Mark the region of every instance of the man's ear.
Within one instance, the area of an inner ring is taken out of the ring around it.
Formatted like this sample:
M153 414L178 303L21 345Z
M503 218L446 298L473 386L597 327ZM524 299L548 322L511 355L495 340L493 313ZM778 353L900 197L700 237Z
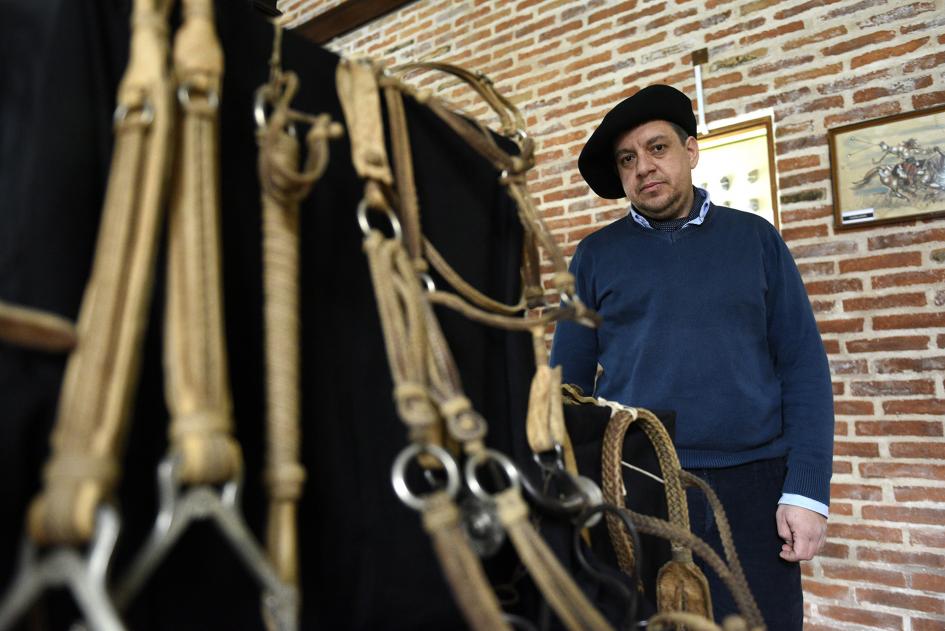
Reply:
M690 168L693 169L697 166L699 159L699 150L697 141L695 137L689 136L686 141L685 146L686 150L689 155Z

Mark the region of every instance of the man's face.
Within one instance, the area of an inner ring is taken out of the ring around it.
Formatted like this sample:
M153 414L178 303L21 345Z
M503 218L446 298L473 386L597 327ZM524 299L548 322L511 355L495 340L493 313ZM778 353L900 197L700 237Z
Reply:
M685 217L690 211L693 199L691 170L697 165L699 153L696 140L691 136L683 143L669 122L657 120L642 124L618 136L614 148L617 170L625 193L636 209L649 218L663 220Z

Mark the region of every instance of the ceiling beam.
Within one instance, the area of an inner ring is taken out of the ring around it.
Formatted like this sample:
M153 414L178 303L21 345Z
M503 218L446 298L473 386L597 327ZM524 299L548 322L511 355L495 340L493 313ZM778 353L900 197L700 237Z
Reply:
M347 33L415 0L346 0L340 4L320 14L315 15L312 19L298 26L293 30L312 41L321 45L339 36Z

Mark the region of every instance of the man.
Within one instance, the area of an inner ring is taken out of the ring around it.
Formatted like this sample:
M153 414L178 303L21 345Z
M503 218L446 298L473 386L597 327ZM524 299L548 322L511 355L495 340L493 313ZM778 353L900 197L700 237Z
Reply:
M629 214L587 237L578 246L571 264L579 296L604 320L597 330L562 321L555 334L550 362L563 366L563 379L606 399L647 408L674 409L677 413L675 443L683 467L708 481L720 496L732 526L737 550L769 629L801 630L803 614L799 561L810 559L824 546L832 464L833 409L831 379L824 349L801 278L786 246L773 226L756 215L714 205L706 192L692 186L691 170L700 159L691 100L673 87L654 84L612 108L579 155L579 171L595 193L607 199L629 198ZM721 550L718 533L704 498L689 492L690 515L693 532ZM734 602L714 573L707 568L717 620L735 611Z

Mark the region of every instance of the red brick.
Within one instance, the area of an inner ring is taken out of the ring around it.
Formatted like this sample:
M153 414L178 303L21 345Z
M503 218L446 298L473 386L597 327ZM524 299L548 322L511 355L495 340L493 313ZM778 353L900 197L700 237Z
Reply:
M921 293L906 293L864 298L843 299L843 308L845 312L868 310L884 309L908 306L925 306L927 303L925 294Z
M945 327L945 313L916 313L914 314L907 314L884 316L877 316L873 317L873 326L874 330L907 329L937 327Z
M740 45L749 45L762 40L769 40L774 39L784 34L799 31L804 29L804 24L801 20L783 24L775 28L742 37L739 41Z
M868 241L868 250L874 250L905 246L923 243L939 241L945 242L945 228L937 228L935 229L926 229L914 232L887 234L869 238ZM945 53L943 53L943 64L945 64Z
M879 457L878 443L847 442L835 441L834 446L834 455L839 456L864 457Z
M889 445L890 452L890 456L896 458L913 458L929 460L940 459L945 459L945 443L939 442L906 443L900 442L894 442Z
M536 64L540 67L548 67L560 61L574 57L580 56L582 52L581 48L577 47L556 53L547 57L541 58L536 60Z
M822 300L820 301L816 300L812 300L811 303L812 308L815 314L830 313L834 312L836 304L836 301L832 300L826 301Z
M704 37L706 42L710 42L725 38L731 35L756 28L765 23L765 18L756 18L745 22L740 23L724 29L710 31L705 33Z
M841 484L835 483L831 485L830 495L831 500L835 499L882 501L883 497L883 492L882 487L859 484Z
M622 25L628 23L638 23L642 22L642 19L648 16L660 14L666 9L666 2L661 2L645 7L638 11L631 13L626 13L618 17L616 23Z
M540 20L535 20L529 16L529 19L525 26L515 31L514 38L519 40L529 34L551 25L555 22L555 17L550 17ZM499 27L497 24L496 30L498 33ZM520 22L521 21L517 21L516 24Z
M935 383L930 380L885 380L865 382L858 381L851 383L851 394L858 396L880 396L901 395L934 394L935 390Z
M826 338L823 342L825 350L827 354L839 354L840 350L839 341L834 339L832 340Z
M831 360L829 363L830 370L833 375L858 374L864 374L868 373L868 364L866 360L857 359L857 360L842 359L838 360Z
M845 273L859 271L864 271L902 267L916 267L922 265L922 257L920 252L914 251L871 256L840 261L840 272Z
M814 182L819 182L825 180L829 180L830 176L830 169L821 169L792 175L779 177L779 185L782 190L803 184L808 184Z
M850 61L851 69L855 69L874 62L888 59L892 57L901 56L917 50L930 41L930 37L924 37L913 41L898 45L869 52L854 58Z
M610 60L612 55L610 51L606 51L599 54L584 58L568 65L564 69L565 72L570 72L589 66L605 62Z
M645 30L655 30L678 20L695 15L698 11L694 8L684 10L674 13L665 14L647 23L644 27Z
M791 50L844 35L848 32L845 26L833 27L812 35L788 41L781 47L785 50Z
M844 124L863 121L899 113L901 108L898 102L889 102L855 108L851 108L840 114L835 114L825 117L824 122L825 128L833 128Z
M912 631L942 631L943 627L943 622L941 618L934 619L929 619L912 617L910 620Z
M841 502L831 501L830 506L830 513L832 517L841 516L853 516L853 509L852 504Z
M927 75L910 80L900 81L889 86L877 87L873 87L856 91L853 96L854 103L866 102L905 93L910 93L931 86L933 82L932 78Z
M850 590L848 586L820 582L804 579L802 584L805 595L812 595L820 598L837 599L844 599L849 596ZM805 625L805 629L810 628Z
M894 274L887 274L883 276L873 276L871 280L874 289L882 289L886 287L903 287L907 285L934 285L938 283L945 282L945 270L937 269L939 270L927 270L919 272L901 272Z
M655 68L644 70L630 74L623 78L622 82L625 84L629 84L634 83L645 77L667 71L675 65L672 62Z
M928 348L929 340L929 336L894 336L888 337L870 339L850 340L846 342L846 350L851 353L862 352L885 351L916 350L924 350Z
M867 610L863 608L851 608L833 605L818 605L818 612L822 617L844 623L857 624L874 628L900 631L904 628L902 617L890 614Z
M796 245L790 249L794 259L830 256L834 256L840 254L850 254L856 252L858 248L858 244L854 241L830 241L826 242L804 245Z
M913 589L930 592L945 592L945 576L930 574L914 574L912 577L912 585Z
M868 46L873 46L881 42L889 41L896 38L896 31L874 31L862 36L845 40L838 44L821 49L821 54L828 55L835 55L844 54L854 50Z
M911 543L921 545L932 547L940 547L945 548L945 529L940 527L931 529L910 528L909 533Z
M864 318L852 318L851 319L819 320L817 323L818 329L822 334L827 333L836 333L859 332L863 331L864 327Z
M602 23L595 27L583 29L568 36L567 40L572 43L579 43L588 38L610 30L612 26L608 23ZM631 36L637 31L636 27L632 27L616 33L612 32L607 36L589 44L591 50L599 49L601 45L600 42L606 43L615 39L626 38Z
M923 70L936 69L945 64L945 51L928 55L915 59L903 64L902 69L904 73L910 73L919 70Z
M938 509L911 507L866 505L862 507L862 518L865 519L889 522L900 522L916 524L935 525L945 523L945 510Z
M579 29L582 25L582 21L576 19L575 21L567 22L556 28L545 31L540 34L539 37L542 41L552 41L564 34L574 30Z
M859 474L865 478L911 478L937 480L943 479L945 475L945 466L941 465L921 464L894 462L864 462L859 464Z
M834 400L834 408L835 414L844 415L873 415L873 404L871 401L857 400Z
M817 295L834 294L846 292L862 291L863 288L861 279L844 279L840 280L835 280L813 281L805 283L805 287L809 296Z
M855 421L855 435L860 436L943 436L943 426L941 422L896 420L898 421Z
M842 64L838 63L790 74L776 77L774 84L775 88L779 88L798 81L807 81L824 76L832 76L842 71Z
M887 401L883 402L883 408L886 413L927 414L945 414L945 399L919 399L915 400Z
M776 61L754 65L749 71L749 76L756 76L771 73L776 73L780 76L785 69L810 63L816 59L813 55L804 55L797 57L780 57Z
M945 91L937 91L937 92L915 95L912 96L912 104L914 109L919 110L933 107L940 104L945 103Z
M639 39L624 45L618 48L618 53L623 54L635 51L665 40L667 36L667 32L661 32L646 38Z
M904 574L900 572L867 568L858 565L823 563L822 568L825 578L842 580L848 582L862 582L897 587L906 587L906 582Z
M945 488L941 487L894 487L894 497L897 502L933 502L945 504ZM942 565L945 566L945 560Z
M877 360L874 365L878 373L883 374L906 372L918 372L941 371L945 370L945 356L914 359L901 357L881 360Z
M831 82L818 85L816 89L821 94L832 94L849 91L860 86L877 83L891 83L893 79L890 76L890 70L886 69L872 71L868 73L858 73L851 75L847 73L838 74L839 78Z
M830 275L834 275L836 264L832 261L823 261L811 263L801 263L797 265L799 271L802 277L814 277ZM788 228L782 228L782 234L787 231L794 229Z
M897 566L914 566L931 569L945 569L945 554L938 554L926 552L908 552L878 549L871 547L859 547L857 551L857 559L863 561L881 562Z
M781 223L783 224L827 217L831 217L833 213L832 207L821 207L819 208L810 208L790 210L782 210L781 215Z
M856 588L856 599L861 603L872 603L895 608L932 613L945 613L945 602L941 598L924 596L874 589Z
M813 8L818 8L841 1L842 0L809 0L793 7L779 11L774 15L775 19L780 20L792 17Z
M777 160L777 168L778 172L783 173L787 171L795 170L812 167L819 166L821 162L819 156L814 155L791 158L785 158Z
M819 555L820 557L824 557L840 559L845 559L849 558L849 546L828 541L824 546Z
M638 0L631 0L614 5L600 11L593 13L588 16L588 22L591 23L633 10L636 6ZM661 8L666 5L660 5Z
M852 473L852 464L848 461L833 459L832 470L833 474L838 475L844 475Z
M781 155L793 151L805 149L809 150L818 147L826 145L826 134L822 134L775 142L776 151L776 155ZM827 216L832 215L832 208Z

